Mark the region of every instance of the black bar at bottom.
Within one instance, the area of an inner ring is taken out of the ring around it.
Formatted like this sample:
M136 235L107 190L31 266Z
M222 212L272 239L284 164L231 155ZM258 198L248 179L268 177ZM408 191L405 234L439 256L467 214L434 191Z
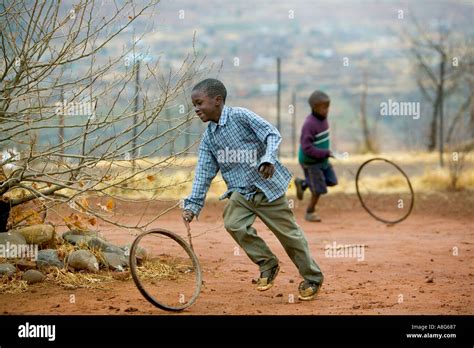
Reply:
M474 347L474 316L191 316L181 315L169 316L162 316L0 316L0 347L5 348L18 345L40 345L41 347L51 345L78 345L89 346L94 345L125 344L134 346L140 343L153 343L159 347L161 343L192 344L216 344L224 346L231 343L247 345L257 342L265 342L265 346L272 343L297 345L303 343L316 347L321 344L330 345L366 345L371 344L401 346L443 346L448 347L459 346ZM52 326L44 325L54 325L54 341Z

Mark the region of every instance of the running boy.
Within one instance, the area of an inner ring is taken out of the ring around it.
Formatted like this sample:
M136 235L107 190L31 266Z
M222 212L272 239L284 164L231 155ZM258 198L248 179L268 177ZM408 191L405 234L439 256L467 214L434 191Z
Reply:
M220 170L228 189L220 199L229 198L223 212L224 226L233 238L253 262L259 266L260 276L257 282L257 290L264 291L272 287L279 270L279 261L266 244L258 235L252 225L258 216L276 236L304 279L299 286L299 299L304 300L312 300L323 284L323 275L317 263L313 260L303 231L296 223L293 213L289 207L285 193L292 175L277 159L278 148L282 138L276 128L256 114L244 108L225 106L227 92L225 86L217 79L206 79L194 86L191 96L195 111L201 120L209 123L200 144L197 166L191 195L184 201L183 219L189 222L199 214L205 202L205 198L211 182Z
M330 150L330 134L329 125L327 120L330 103L330 99L328 95L320 91L316 91L311 94L308 101L312 111L307 117L303 125L300 139L299 160L305 175L305 181L296 177L295 182L298 200L302 200L304 192L309 186L312 196L306 211L305 220L313 222L320 222L321 218L317 212L316 208L320 195L327 193L327 186L333 186L337 185L337 178L328 158L333 156Z

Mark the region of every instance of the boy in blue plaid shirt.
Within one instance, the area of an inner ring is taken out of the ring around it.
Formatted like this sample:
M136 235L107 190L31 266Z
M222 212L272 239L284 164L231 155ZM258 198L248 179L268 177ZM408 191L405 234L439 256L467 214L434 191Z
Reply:
M224 85L216 79L206 79L197 84L193 89L191 97L196 113L203 122L210 122L200 143L198 161L191 195L184 201L183 219L189 222L200 213L205 201L206 194L213 179L220 170L228 189L220 199L229 198L229 202L225 205L223 216L225 228L251 259L260 269L260 276L257 282L257 290L264 291L272 287L279 270L279 261L266 244L258 235L252 225L258 216L279 240L304 279L299 286L299 299L304 300L312 300L320 288L324 277L317 263L312 258L303 230L298 226L285 194L292 175L277 159L278 147L281 141L281 137L277 129L258 115L244 108L226 106L225 101L227 93Z

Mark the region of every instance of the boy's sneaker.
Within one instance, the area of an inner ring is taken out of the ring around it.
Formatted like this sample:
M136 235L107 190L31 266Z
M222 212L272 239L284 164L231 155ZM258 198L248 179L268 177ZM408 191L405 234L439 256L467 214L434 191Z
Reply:
M303 184L303 180L296 177L294 181L296 189L297 197L298 200L302 200L303 198L304 191Z
M305 219L306 221L315 222L321 222L321 218L317 212L313 212L311 213L306 213L305 215Z
M268 270L261 273L260 277L257 281L257 290L260 291L265 291L269 289L273 286L274 281L279 271L279 265L277 265L272 268Z
M299 294L298 298L303 301L307 301L312 300L319 291L322 285L322 281L321 283L318 283L312 282L305 280L300 283L298 290L299 290Z

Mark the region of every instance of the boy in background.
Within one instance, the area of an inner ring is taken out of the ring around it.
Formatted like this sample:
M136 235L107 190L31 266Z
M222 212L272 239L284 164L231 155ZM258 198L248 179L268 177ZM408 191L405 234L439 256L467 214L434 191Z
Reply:
M310 96L308 102L312 110L311 114L307 116L302 128L300 141L299 156L299 162L304 171L305 179L296 178L295 183L298 199L302 201L304 192L308 188L310 189L312 196L306 211L305 220L312 222L320 222L321 218L315 209L321 195L327 193L327 186L333 186L337 185L337 178L332 166L329 162L329 157L333 157L330 148L330 131L327 119L330 105L330 99L328 95L321 91L315 91Z

